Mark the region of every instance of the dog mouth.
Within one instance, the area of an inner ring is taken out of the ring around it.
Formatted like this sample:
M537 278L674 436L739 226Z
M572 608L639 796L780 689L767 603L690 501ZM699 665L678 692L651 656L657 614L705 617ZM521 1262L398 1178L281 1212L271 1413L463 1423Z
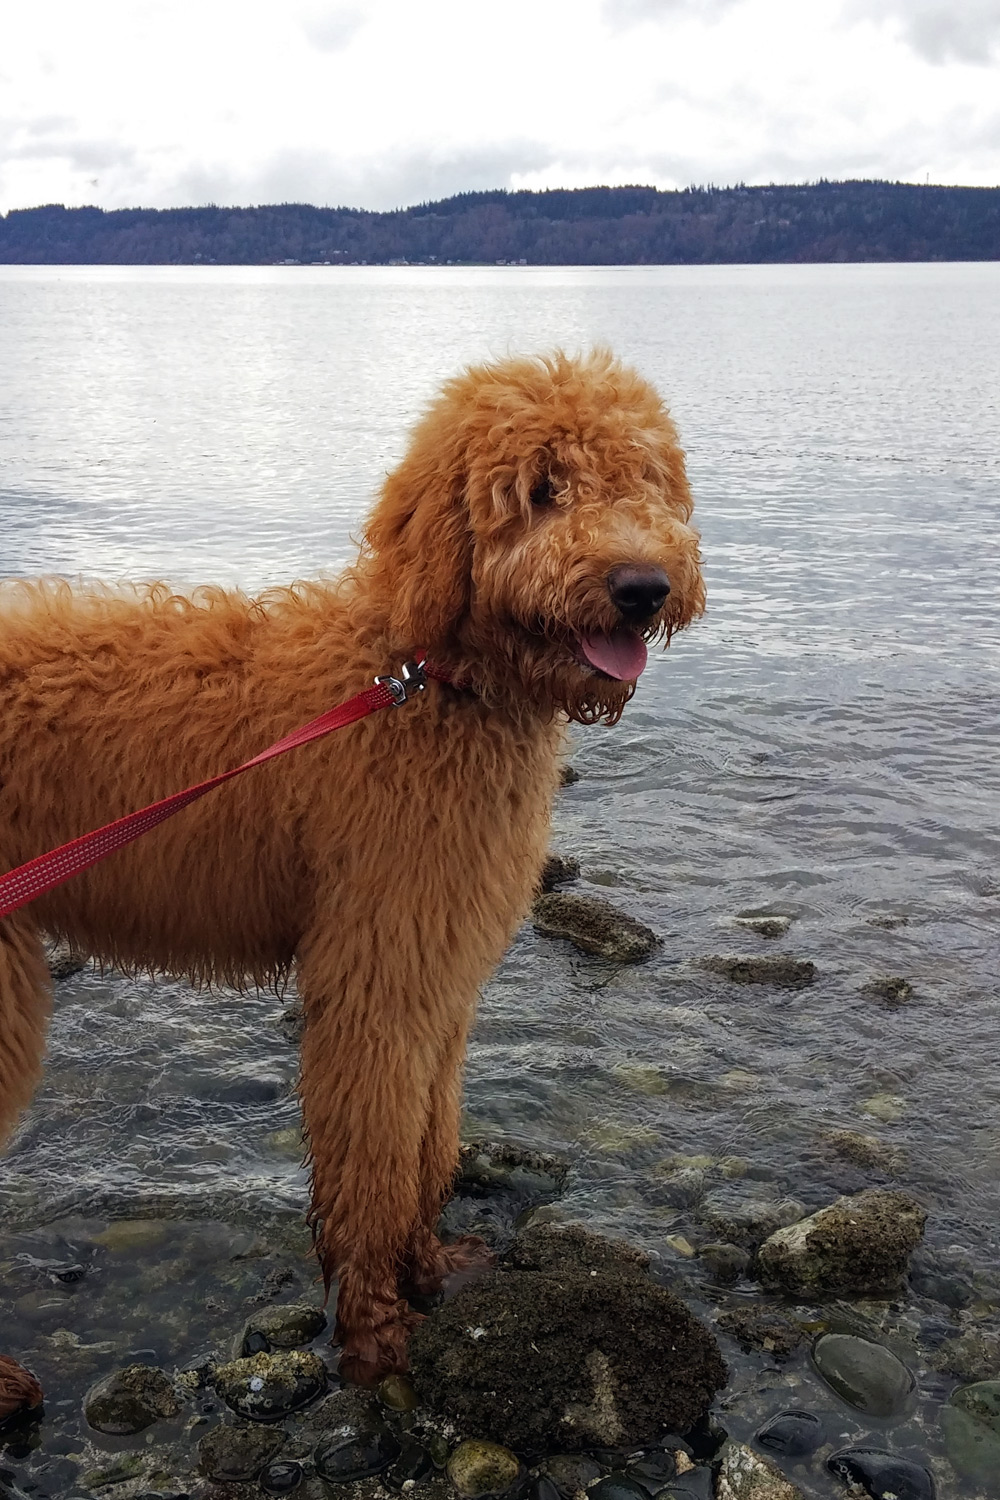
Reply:
M590 633L576 637L575 653L582 664L613 680L633 682L641 675L647 664L648 654L645 640L637 631L624 627L606 633Z

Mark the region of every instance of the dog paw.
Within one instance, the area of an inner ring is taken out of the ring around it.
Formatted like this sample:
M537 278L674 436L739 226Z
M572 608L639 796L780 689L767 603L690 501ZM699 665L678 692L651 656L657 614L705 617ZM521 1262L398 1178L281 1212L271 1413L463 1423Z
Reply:
M440 1290L445 1280L453 1276L470 1277L476 1273L490 1269L496 1264L496 1257L484 1240L469 1234L447 1244L435 1240L419 1258L415 1256L408 1267L407 1284L420 1296L430 1296Z
M410 1333L423 1319L423 1315L412 1310L403 1303L398 1303L398 1309L391 1318L370 1329L346 1329L338 1324L334 1339L343 1345L338 1369L341 1378L352 1383L369 1388L375 1386L387 1375L393 1373L405 1373L408 1369L407 1344Z

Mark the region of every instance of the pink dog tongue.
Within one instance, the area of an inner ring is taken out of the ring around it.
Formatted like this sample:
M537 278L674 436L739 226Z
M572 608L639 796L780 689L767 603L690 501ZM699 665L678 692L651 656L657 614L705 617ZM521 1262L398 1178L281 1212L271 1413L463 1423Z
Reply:
M628 681L636 680L642 674L647 662L647 649L645 643L639 635L627 629L620 629L611 634L581 636L580 641L581 652L589 663L612 678Z

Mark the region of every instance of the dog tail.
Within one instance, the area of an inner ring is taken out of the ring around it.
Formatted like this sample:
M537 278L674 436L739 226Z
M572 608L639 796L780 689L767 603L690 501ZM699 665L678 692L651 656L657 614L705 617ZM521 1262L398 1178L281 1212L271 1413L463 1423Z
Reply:
M38 932L33 920L22 911L0 921L0 1147L5 1142L31 1098L40 1074L51 1002L51 978Z

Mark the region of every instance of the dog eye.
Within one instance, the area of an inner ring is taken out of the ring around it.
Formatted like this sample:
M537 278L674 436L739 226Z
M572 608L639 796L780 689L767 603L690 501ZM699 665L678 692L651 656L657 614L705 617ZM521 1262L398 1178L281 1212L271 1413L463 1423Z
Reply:
M547 475L535 484L530 493L530 501L533 506L543 507L552 503L555 491L551 480Z

